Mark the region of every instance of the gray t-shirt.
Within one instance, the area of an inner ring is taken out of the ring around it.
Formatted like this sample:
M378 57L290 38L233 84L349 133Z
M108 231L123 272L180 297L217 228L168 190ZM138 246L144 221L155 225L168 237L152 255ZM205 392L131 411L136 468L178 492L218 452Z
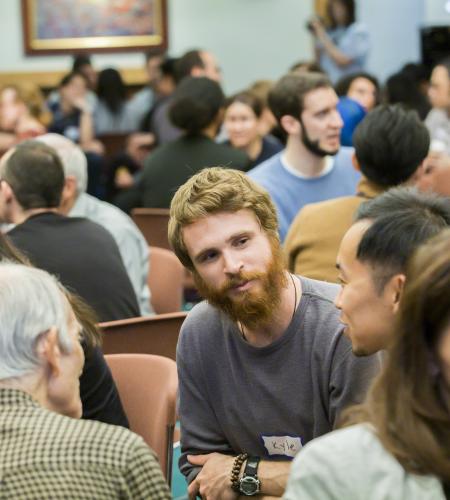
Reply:
M301 278L302 298L292 321L282 336L266 347L254 347L243 339L235 323L217 309L204 302L196 306L183 324L177 350L179 384L182 455L180 459L180 469L190 482L199 470L187 463L187 454L216 452L236 454L242 452L268 459L291 460L302 446L312 439L331 431L340 411L352 403L359 402L365 394L368 385L381 364L377 356L358 358L353 355L350 342L342 333L342 329L333 300L339 290L337 285Z

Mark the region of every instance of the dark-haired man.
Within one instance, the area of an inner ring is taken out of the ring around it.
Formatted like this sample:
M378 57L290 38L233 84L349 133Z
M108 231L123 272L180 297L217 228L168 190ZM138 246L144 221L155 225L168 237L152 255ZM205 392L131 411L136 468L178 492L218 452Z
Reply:
M398 106L380 106L365 117L352 136L355 149L353 157L354 167L362 172L363 176L358 185L356 195L326 201L305 206L294 219L285 242L285 252L288 258L288 266L290 270L307 277L333 282L337 282L338 275L335 265L338 248L343 236L352 223L355 211L363 201L373 198L389 188L397 185L414 182L428 152L430 141L428 131L414 111L407 111Z
M322 74L308 73L306 74L290 74L283 77L270 92L269 97L270 108L288 137L285 150L266 161L249 172L250 177L266 189L272 197L277 209L280 229L280 237L283 242L293 218L304 205L354 193L360 176L351 166L351 148L340 148L340 134L343 124L337 108L338 98L328 79Z
M394 322L406 277L406 265L413 252L423 243L450 225L450 199L437 197L429 194L420 194L416 190L404 188L393 188L375 199L362 204L359 208L356 217L356 221L347 232L342 240L337 259L337 266L342 287L335 301L336 305L341 312L341 320L345 325L345 333L351 341L353 352L359 356L368 356L388 347L394 334Z
M191 499L197 494L212 500L237 498L238 494L280 496L283 492L291 460L306 442L331 430L342 409L364 397L367 386L378 367L377 358L356 359L338 321L338 314L332 302L338 290L337 286L291 275L285 269L280 246L275 208L267 192L238 170L209 168L198 173L181 186L173 198L169 226L169 239L180 261L192 271L196 284L205 300L191 311L182 328L177 349L177 362L180 386L181 455L180 468L188 479Z
M0 164L0 220L17 225L8 234L15 245L28 257L34 265L58 276L64 285L81 296L96 312L101 321L113 320L139 316L140 312L135 293L124 266L118 247L111 234L104 228L86 219L75 217L71 218L58 214L64 183L64 171L60 159L55 150L44 144L37 141L26 141L6 153L2 158Z

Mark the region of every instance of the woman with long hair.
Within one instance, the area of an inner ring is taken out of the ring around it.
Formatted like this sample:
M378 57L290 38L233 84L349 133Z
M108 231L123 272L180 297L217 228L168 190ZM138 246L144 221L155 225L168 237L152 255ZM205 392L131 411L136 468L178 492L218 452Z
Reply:
M94 111L94 123L96 135L137 131L139 122L138 118L134 116L127 100L126 91L126 87L120 74L115 68L108 68L101 71L98 76L97 91L98 101Z
M329 0L327 11L329 22L325 23L318 17L312 19L308 24L308 28L314 37L316 44L316 61L335 84L342 76L363 70L365 65L370 46L370 41L368 31L364 25L356 21L354 0Z
M450 499L450 230L445 230L418 250L410 262L397 325L397 336L387 357L384 369L371 388L364 403L349 410L344 417L346 427L311 442L295 459L284 499L289 499L402 500Z

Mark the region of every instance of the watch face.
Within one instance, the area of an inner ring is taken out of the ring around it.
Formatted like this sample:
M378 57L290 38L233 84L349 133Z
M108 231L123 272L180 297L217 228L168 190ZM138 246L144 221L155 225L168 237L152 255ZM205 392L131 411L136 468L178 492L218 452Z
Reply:
M260 481L257 479L253 477L249 476L244 476L240 481L240 492L244 494L245 495L250 496L254 495L258 493L260 488Z

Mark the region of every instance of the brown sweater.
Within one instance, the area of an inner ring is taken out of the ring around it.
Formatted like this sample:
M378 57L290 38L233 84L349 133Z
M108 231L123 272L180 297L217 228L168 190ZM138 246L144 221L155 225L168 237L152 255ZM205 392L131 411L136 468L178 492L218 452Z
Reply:
M352 223L354 214L361 203L382 193L384 189L372 183L363 177L358 185L358 195L343 197L307 205L298 213L290 228L284 244L285 253L287 257L289 270L309 278L332 282L337 282L338 273L335 266L336 258L341 240Z

